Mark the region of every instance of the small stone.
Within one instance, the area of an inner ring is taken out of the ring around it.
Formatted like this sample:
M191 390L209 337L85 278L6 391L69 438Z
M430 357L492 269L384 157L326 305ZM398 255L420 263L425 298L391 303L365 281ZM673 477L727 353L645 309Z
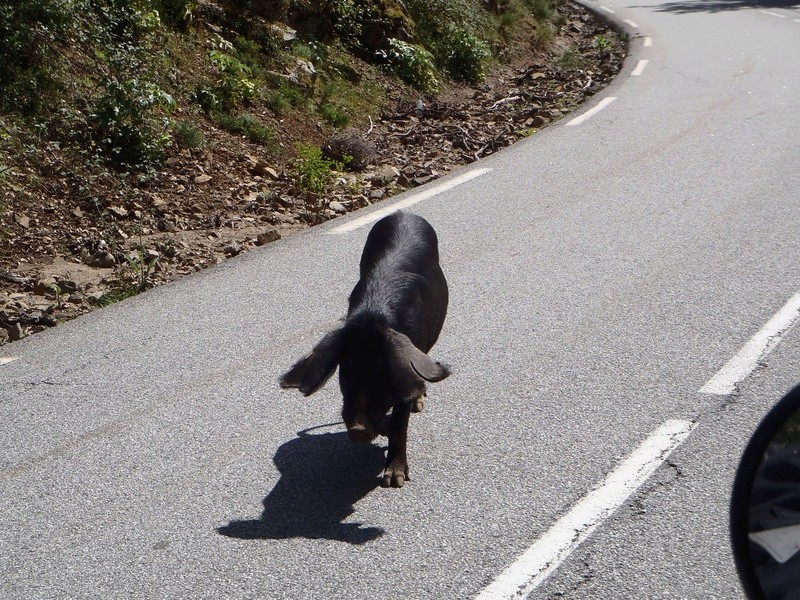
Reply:
M430 175L424 175L419 177L415 177L412 181L413 181L414 185L419 186L423 185L432 181L437 178L432 174Z
M272 242L276 241L281 238L281 237L277 230L274 229L267 232L258 235L256 239L256 246L262 246Z
M329 202L329 208L338 214L343 214L347 212L346 207L341 202L335 201Z
M26 229L30 228L30 218L25 215L16 215L15 219L19 225Z
M15 323L15 324L8 326L6 330L11 341L17 341L25 337L25 333L20 323Z
M252 162L249 168L250 173L258 177L262 177L266 176L275 181L279 180L280 176L278 172L265 163L256 161Z
M232 241L224 250L225 256L238 256L241 252L241 247L236 241Z
M203 175L199 175L194 178L195 183L200 184L206 183L210 181L211 181L212 177L206 174L201 174Z
M116 261L113 255L109 252L100 251L88 257L86 264L91 267L100 268L110 268L115 267Z
M371 174L367 176L367 180L374 186L385 187L397 180L400 175L400 171L396 168L390 165L382 165Z
M128 215L128 211L122 207L116 206L112 206L107 209L111 214L117 218L122 219L126 218Z
M60 289L64 292L69 293L74 293L78 291L78 287L77 283L71 280L65 279L58 279L56 283Z
M54 281L40 280L35 284L33 291L34 295L40 296L51 297L51 298L56 296L57 288L60 293L61 287L56 288L56 284Z

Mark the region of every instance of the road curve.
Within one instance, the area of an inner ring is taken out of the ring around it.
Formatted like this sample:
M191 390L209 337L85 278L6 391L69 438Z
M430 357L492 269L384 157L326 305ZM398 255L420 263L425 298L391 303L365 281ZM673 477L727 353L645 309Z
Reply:
M615 508L600 515L583 542L558 554L546 578L522 569L526 592L536 598L741 598L727 542L727 497L738 456L762 414L800 379L800 330L791 321L728 395L701 393L701 389L800 289L800 118L800 3L728 0L623 3L588 1L589 7L606 14L633 34L631 55L617 81L575 115L494 156L427 187L270 245L224 264L2 348L0 368L0 598L474 598L541 541L666 422L688 422L687 434ZM309 398L278 389L276 378L342 316L372 212L401 203L426 217L437 230L452 303L441 339L431 354L453 366L453 376L432 388L424 412L412 418L408 439L411 480L401 491L377 488L384 452L379 445L353 446L338 425L340 402L335 383Z

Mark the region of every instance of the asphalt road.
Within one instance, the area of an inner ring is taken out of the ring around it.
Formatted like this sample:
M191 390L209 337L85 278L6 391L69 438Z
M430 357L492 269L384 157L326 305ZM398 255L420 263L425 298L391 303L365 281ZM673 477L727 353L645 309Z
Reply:
M343 315L368 225L338 234L335 229L370 213L358 213L275 243L224 264L1 349L0 393L0 598L472 598L492 582L666 420L687 420L695 429L665 462L531 593L532 598L741 598L726 537L728 495L738 457L761 417L800 377L800 328L791 329L730 396L704 395L698 391L800 288L800 5L719 0L628 4L614 0L603 5L635 36L624 73L588 106L583 122L564 121L468 169L490 170L412 206L437 228L452 300L447 323L431 355L452 365L453 376L431 387L424 413L412 416L409 434L410 481L401 491L376 488L384 459L381 445L352 446L339 424L340 401L335 381L310 399L278 388L277 377ZM389 202L415 201L420 190Z

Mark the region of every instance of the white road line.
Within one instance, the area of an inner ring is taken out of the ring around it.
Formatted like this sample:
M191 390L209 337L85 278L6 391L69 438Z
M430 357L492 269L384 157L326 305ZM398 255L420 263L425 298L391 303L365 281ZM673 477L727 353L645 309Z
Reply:
M388 206L352 220L326 232L329 235L334 235L348 233L365 225L376 221L392 213L415 204L421 201L451 189L461 184L490 172L491 168L476 168L438 185L433 186L423 191Z
M18 360L19 357L0 357L0 366L8 364L17 360Z
M616 97L607 97L600 101L596 106L565 124L568 126L574 126L579 125L593 116L605 108L617 99Z
M696 424L683 420L671 420L664 423L657 429L624 461L578 503L489 585L478 594L477 600L492 600L524 598L545 580L570 554L576 548L592 534L594 530L633 494L692 432Z
M633 21L629 19L624 19L623 22L627 24L631 27L635 29L637 29L639 28L638 24Z
M646 47L652 47L652 38L648 36L646 36L645 38L644 36L643 46Z
M606 12L610 14L615 14L615 11L610 8L606 6L601 6L600 8Z
M740 351L721 368L698 392L705 394L722 395L728 395L733 393L737 384L749 376L763 358L774 348L797 321L800 316L800 292L798 292L742 347Z
M800 19L793 19L794 22L800 23Z
M638 61L637 65L631 73L631 76L640 76L643 72L649 62L646 58Z
M764 10L759 10L760 13L767 15L784 19L789 18L785 15L768 11Z

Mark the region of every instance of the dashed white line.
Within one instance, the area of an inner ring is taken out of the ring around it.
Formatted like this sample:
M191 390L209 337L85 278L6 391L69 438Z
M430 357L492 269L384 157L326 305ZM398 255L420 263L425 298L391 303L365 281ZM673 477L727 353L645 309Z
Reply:
M624 19L623 22L627 24L631 27L635 29L637 29L639 28L638 24L633 21L629 19Z
M8 364L17 360L18 360L19 357L0 357L0 366Z
M587 120L605 108L617 99L616 97L607 97L600 101L596 106L575 118L568 122L565 126L574 126L579 125Z
M683 420L670 420L661 425L624 461L578 503L489 585L478 594L477 600L492 600L524 598L538 586L605 520L637 490L669 456L692 432L696 424Z
M641 59L643 60L639 60L636 66L631 73L631 76L640 76L643 72L650 60L645 59Z
M600 9L610 14L615 14L615 11L610 8L606 6L601 6Z
M720 395L728 395L734 392L737 384L745 379L758 366L759 362L775 347L798 320L800 316L800 292L798 292L742 347L740 351L721 368L698 392L705 394Z
M645 38L644 36L643 45L645 47L651 47L653 43L652 40L652 38L648 36L646 36Z
M365 225L376 221L392 213L415 204L421 201L451 189L461 184L490 172L491 168L477 168L420 192L384 208L371 212L332 229L325 233L332 235L348 233Z
M760 13L767 15L784 19L788 18L787 16L779 13L776 13L764 10L759 10Z

